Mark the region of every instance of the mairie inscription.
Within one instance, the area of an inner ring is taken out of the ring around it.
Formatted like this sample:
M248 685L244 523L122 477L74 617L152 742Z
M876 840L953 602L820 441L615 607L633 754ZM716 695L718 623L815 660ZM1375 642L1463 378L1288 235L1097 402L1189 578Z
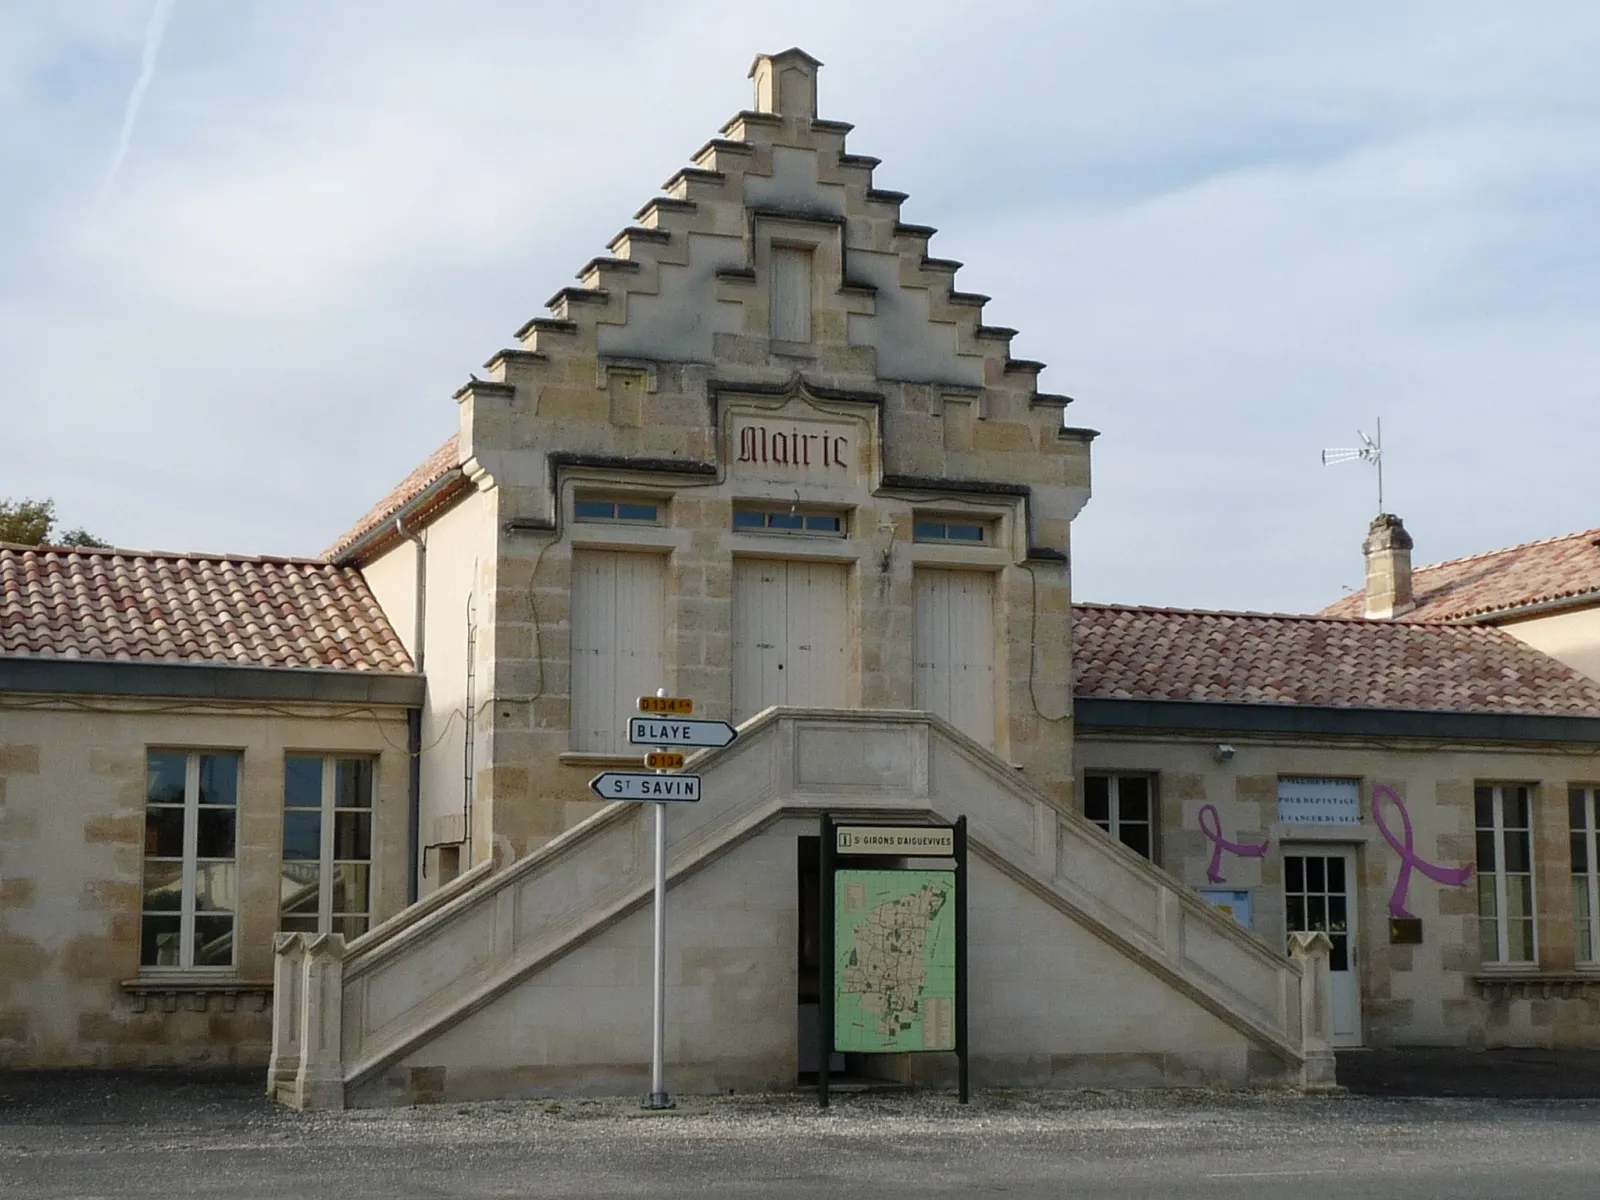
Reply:
M729 454L735 469L742 473L838 477L854 470L858 466L857 430L852 426L803 421L734 417L730 423Z

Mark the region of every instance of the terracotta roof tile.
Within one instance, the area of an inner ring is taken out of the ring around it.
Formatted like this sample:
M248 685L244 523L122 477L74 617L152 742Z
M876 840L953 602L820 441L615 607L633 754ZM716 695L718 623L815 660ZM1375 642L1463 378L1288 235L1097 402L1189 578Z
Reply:
M0 544L0 655L395 672L412 670L408 655L359 572L318 561L265 557L214 556L96 548L26 547Z
M1413 569L1413 590L1417 607L1400 619L1416 621L1460 620L1600 592L1600 528L1505 548ZM1322 609L1319 616L1361 617L1364 610L1364 592L1356 592Z
M323 551L321 557L330 560L335 559L401 509L460 465L459 435L453 435L375 505L354 525Z
M1085 604L1073 606L1077 697L1473 712L1600 716L1600 685L1492 627L1248 613L1213 612Z

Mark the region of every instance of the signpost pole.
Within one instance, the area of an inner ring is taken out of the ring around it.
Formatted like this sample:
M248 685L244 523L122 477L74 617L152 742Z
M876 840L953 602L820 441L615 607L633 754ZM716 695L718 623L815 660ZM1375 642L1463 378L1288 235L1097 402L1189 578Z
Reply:
M955 1038L958 1057L958 1081L959 1103L968 1104L969 1098L967 917L967 892L969 877L966 815L961 815L955 822L953 840L956 870L955 903Z
M654 1111L673 1107L664 1082L665 1013L666 812L666 804L658 801L653 804L655 845L653 983L652 1067L651 1090L644 1107Z
M819 889L821 893L819 908L819 1032L818 1095L819 1107L826 1109L829 1105L830 1059L833 1051L835 1011L835 897L834 872L835 868L834 825L828 813L821 816L821 834L819 850Z
M643 1107L652 1110L672 1109L673 1104L666 1090L664 1078L665 1028L665 936L667 855L666 846L666 804L659 800L654 803L654 905L652 1061L651 1089ZM666 688L660 688L656 695L666 696Z

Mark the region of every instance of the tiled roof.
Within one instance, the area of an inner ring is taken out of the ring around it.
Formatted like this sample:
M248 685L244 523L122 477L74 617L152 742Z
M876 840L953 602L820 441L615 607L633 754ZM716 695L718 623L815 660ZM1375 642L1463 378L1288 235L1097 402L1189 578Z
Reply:
M1182 610L1085 604L1073 606L1077 697L1472 712L1600 716L1600 685L1493 627Z
M1437 621L1468 618L1600 592L1600 528L1492 551L1414 569L1412 586L1417 607L1403 616L1407 620ZM1358 592L1324 608L1319 615L1357 617L1363 615L1364 593Z
M330 560L335 559L460 465L459 435L453 435L436 450L372 508L354 525L323 551L321 557Z
M107 549L80 549L0 545L0 655L391 672L410 672L412 662L359 572L318 561L260 557L229 557Z

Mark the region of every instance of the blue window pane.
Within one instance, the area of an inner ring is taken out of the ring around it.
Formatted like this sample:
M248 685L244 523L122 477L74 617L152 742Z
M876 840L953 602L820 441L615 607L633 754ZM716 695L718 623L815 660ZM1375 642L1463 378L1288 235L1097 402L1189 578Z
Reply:
M232 915L214 916L195 917L193 958L195 966L230 966L233 961L233 919Z
M289 810L284 815L283 859L287 861L319 860L321 851L321 815L319 811L305 810Z
M174 806L158 806L147 809L146 818L144 852L147 858L183 858L184 808Z
M202 809L197 814L197 830L196 855L203 859L225 859L234 857L236 846L236 810L220 808Z
M186 757L184 753L162 752L151 752L147 759L147 802L154 804L180 804L184 803Z
M318 758L290 756L285 758L285 782L284 805L289 808L320 808L322 791L322 760Z
M837 516L819 516L813 515L805 517L805 528L809 531L834 532L841 532L841 518Z
M953 541L965 541L982 542L984 533L983 526L976 524L951 524L946 527L948 538Z
M1525 787L1504 788L1504 810L1505 828L1529 829L1529 811L1530 789Z
M371 812L350 811L335 813L333 857L338 860L368 859L371 855Z
M370 808L372 803L372 761L367 759L341 759L336 762L335 805L342 808Z
M767 523L769 528L787 530L802 530L804 526L804 518L798 514L784 513L769 513Z
M759 529L765 526L765 514L758 511L742 509L734 512L734 529Z
M237 756L232 754L210 754L199 756L199 793L198 802L203 805L223 805L234 806L237 802Z
M658 507L653 504L621 503L616 506L617 518L624 521L655 522L658 518Z
M609 502L578 500L575 506L575 512L578 520L605 520L614 519L616 512L616 505Z
M914 539L926 541L943 540L945 533L945 527L943 523L919 522L914 523Z
M140 966L179 966L181 947L181 915L146 915L142 920Z
M1085 777L1084 805L1085 817L1103 827L1109 826L1110 816L1109 777L1101 775L1089 775Z

